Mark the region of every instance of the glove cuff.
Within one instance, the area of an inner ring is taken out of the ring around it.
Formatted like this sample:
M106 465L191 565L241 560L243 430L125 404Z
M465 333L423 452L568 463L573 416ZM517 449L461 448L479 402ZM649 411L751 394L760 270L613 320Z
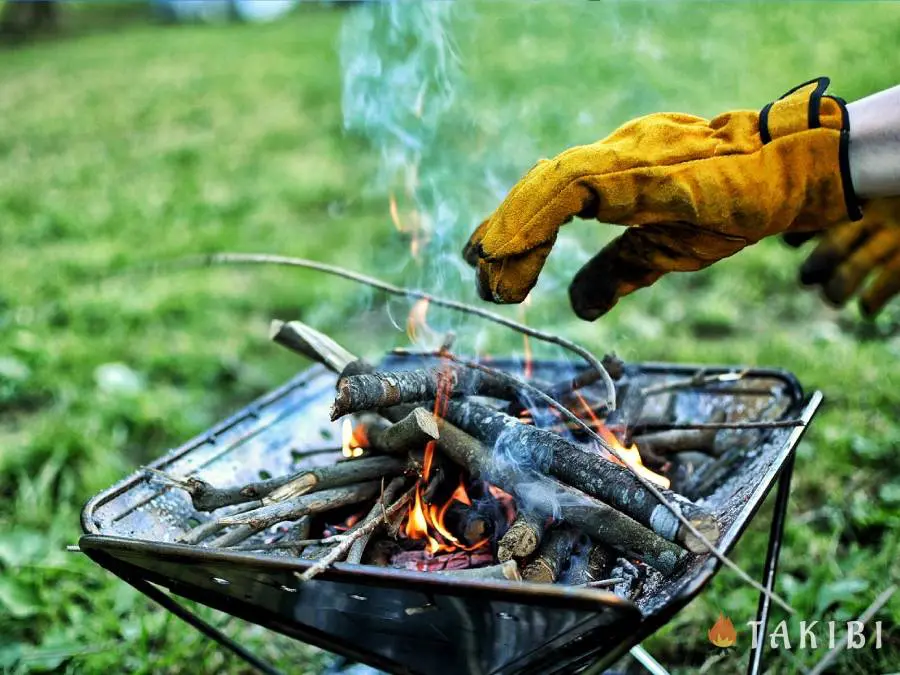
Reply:
M824 93L831 82L828 77L819 77L797 86L775 101L768 104L759 112L759 130L761 141L765 144L792 134L819 128L829 129L840 132L838 163L846 210L849 219L854 221L862 218L862 211L852 183L849 164L849 118L844 99Z

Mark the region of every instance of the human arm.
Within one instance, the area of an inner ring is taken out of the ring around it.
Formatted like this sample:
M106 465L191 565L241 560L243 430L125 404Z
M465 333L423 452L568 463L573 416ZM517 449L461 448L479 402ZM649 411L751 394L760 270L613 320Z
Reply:
M828 78L819 78L798 87L759 111L733 111L709 120L685 114L659 113L630 121L598 143L569 149L552 160L542 160L514 187L496 212L476 229L463 252L467 261L477 268L478 288L484 298L497 302L520 302L532 288L562 226L576 217L627 226L625 233L608 245L576 274L569 292L574 311L583 319L594 320L611 309L621 298L656 281L668 272L699 270L774 234L812 231L859 219L862 215L851 179L849 117L842 100L825 94ZM872 142L863 134L857 143L859 152ZM869 172L873 166L864 156L859 165Z
M864 198L900 196L900 86L896 86L851 103L847 105L850 125L849 161L853 185L857 195Z

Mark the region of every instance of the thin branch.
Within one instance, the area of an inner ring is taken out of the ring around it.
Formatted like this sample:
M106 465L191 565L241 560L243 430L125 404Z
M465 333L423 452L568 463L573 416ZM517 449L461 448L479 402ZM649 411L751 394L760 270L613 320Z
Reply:
M386 510L386 519L379 513L372 515L356 529L349 533L345 534L341 540L327 555L301 574L294 573L302 581L308 581L327 569L331 565L345 557L356 540L372 532L383 523L388 523L388 519L405 507L411 499L415 492L415 485Z
M530 327L493 312L457 301L436 296L420 290L401 287L369 276L324 263L300 258L265 254L239 253L218 253L201 256L193 256L166 263L157 263L152 267L191 268L218 265L273 265L298 267L336 276L398 296L427 300L432 304L488 320L534 338L560 347L580 356L592 368L600 372L606 388L606 405L610 411L616 408L614 383L598 359L587 349L565 338Z
M691 376L647 386L639 392L644 396L650 396L685 388L692 388L709 384L727 382L732 382L740 380L750 371L746 370L710 375L706 375L704 370L702 369Z
M486 372L494 376L514 381L522 388L528 391L546 404L557 410L565 417L583 430L604 449L619 459L645 488L679 520L719 561L737 574L741 579L761 593L766 595L792 615L796 613L794 609L778 595L768 590L727 557L681 513L680 509L666 499L655 485L638 472L634 468L622 455L619 450L606 441L581 419L560 403L532 385L502 371L446 353L445 358L466 366Z

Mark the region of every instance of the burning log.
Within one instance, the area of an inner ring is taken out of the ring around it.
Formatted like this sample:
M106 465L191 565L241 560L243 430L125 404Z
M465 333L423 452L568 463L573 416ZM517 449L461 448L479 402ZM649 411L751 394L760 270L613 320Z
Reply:
M408 371L372 373L344 376L338 382L338 392L331 411L331 419L335 420L347 414L434 399L442 392L451 396L477 395L514 401L518 394L518 389L505 381L471 369L455 366L443 367Z
M414 493L415 488L411 488L403 495L387 508L378 513L371 515L356 528L353 533L348 533L331 551L312 567L307 570L302 574L296 574L301 581L308 581L326 569L332 564L344 558L348 553L354 542L361 537L371 534L378 526L387 521L394 515L407 506Z
M335 372L340 373L346 365L356 359L353 355L328 336L299 321L286 322L278 320L273 320L270 325L270 339L280 345L317 362L322 363Z
M303 516L327 511L374 498L380 492L380 481L369 481L364 483L315 492L241 513L220 518L219 523L224 526L237 525L235 529L214 540L211 545L217 547L228 547L240 542L255 533L278 522L297 519Z
M491 451L474 438L444 420L438 420L440 439L437 443L438 447L448 458L467 469L472 476L486 480L516 497L519 504L534 502L532 508L538 515L548 518L554 517L580 529L591 538L643 560L667 574L673 571L684 556L684 550L668 542L623 513L587 495L548 476L497 465L493 460Z
M486 567L464 569L445 571L438 571L437 574L449 577L460 578L470 580L497 580L522 581L523 577L520 573L517 564L513 559L499 564Z
M379 451L391 454L404 454L411 450L422 449L427 442L439 439L439 431L433 415L424 408L419 407L414 409L399 421L389 426L381 426L374 424L368 424L366 431L370 445Z
M625 467L582 449L553 432L523 424L514 418L482 405L469 402L450 402L446 418L455 425L493 447L495 454L509 450L511 454L520 455L523 462L540 473L549 473L575 488L612 506L645 525L664 538L681 544L694 553L706 551L705 546ZM664 497L679 508L683 516L709 540L715 541L719 535L718 525L713 515L681 496L668 490L660 489Z
M529 556L536 550L542 539L547 520L520 510L514 521L504 535L499 539L497 556L499 561L503 562L515 558L525 558Z
M397 477L392 480L384 490L378 501L372 508L366 517L365 522L384 514L386 510L386 503L390 503L398 496L404 485L405 479L401 477ZM354 541L347 555L346 562L355 563L360 563L362 559L366 547L372 534L375 530L371 532L363 535Z
M555 583L567 563L574 547L579 537L579 533L567 527L562 527L551 531L545 538L541 545L537 555L525 568L522 576L525 581L537 583Z

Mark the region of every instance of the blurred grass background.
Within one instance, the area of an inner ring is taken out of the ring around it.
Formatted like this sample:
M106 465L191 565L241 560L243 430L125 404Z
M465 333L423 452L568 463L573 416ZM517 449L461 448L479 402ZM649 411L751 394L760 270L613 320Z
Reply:
M389 327L363 342L351 317L375 301L350 286L287 270L211 270L92 283L101 271L189 253L219 250L266 251L310 257L396 278L396 265L377 253L397 244L384 195L370 189L379 159L365 138L342 131L337 35L348 6L309 5L272 25L159 26L133 11L110 19L92 6L78 8L78 26L95 10L105 29L75 31L0 52L0 502L0 672L241 673L243 666L79 556L63 552L79 535L78 513L85 499L289 377L302 363L265 342L269 318L301 316L362 352L405 341ZM596 224L572 225L539 288L528 319L628 359L780 366L795 372L808 389L823 388L828 401L800 448L779 587L805 620L854 618L898 574L900 433L900 312L896 302L876 324L863 323L854 307L837 313L794 282L802 254L768 241L702 274L669 278L627 301L597 324L578 324L564 306L562 281L612 234ZM735 107L757 108L801 81L828 73L836 92L850 100L897 83L890 59L900 38L900 5L889 3L502 3L469 4L459 42L474 130L454 140L456 153L510 153L503 159L523 172L535 159L599 137L636 115L667 109L710 115ZM710 589L647 645L677 673L742 671L757 597L730 574L721 573ZM211 612L203 614L290 672L320 673L324 655ZM846 653L835 673L887 673L900 661L899 602L884 610L884 648ZM765 553L768 506L736 549L736 560L758 577ZM720 611L739 627L739 647L718 653L705 636ZM770 673L799 672L822 655L795 651L772 656Z

